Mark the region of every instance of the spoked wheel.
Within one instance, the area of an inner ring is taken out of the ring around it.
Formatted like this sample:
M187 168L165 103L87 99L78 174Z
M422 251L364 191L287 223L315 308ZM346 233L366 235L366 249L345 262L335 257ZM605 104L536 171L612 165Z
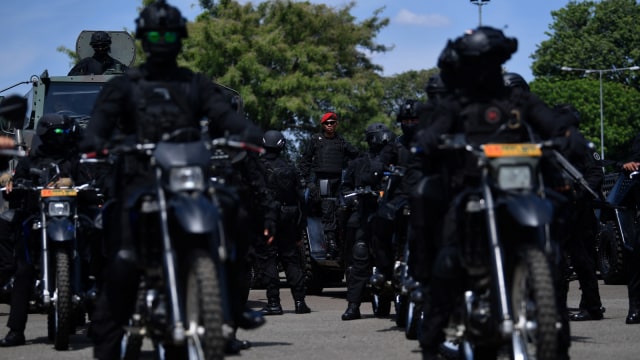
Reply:
M53 305L48 309L48 338L54 341L54 346L56 350L67 350L69 346L69 339L71 330L72 314L71 289L70 276L70 262L69 255L65 249L56 249L54 253L55 255L55 270L54 297Z
M187 347L188 359L203 359L210 360L223 359L225 341L222 331L223 319L221 297L219 286L217 270L211 257L203 251L195 251L192 256L189 263L189 271L186 282L185 313L186 324L188 328Z
M556 359L558 352L556 321L557 317L553 283L548 263L546 257L540 250L530 247L523 250L514 269L511 293L514 322L514 331L512 339L513 359L534 359L539 360Z

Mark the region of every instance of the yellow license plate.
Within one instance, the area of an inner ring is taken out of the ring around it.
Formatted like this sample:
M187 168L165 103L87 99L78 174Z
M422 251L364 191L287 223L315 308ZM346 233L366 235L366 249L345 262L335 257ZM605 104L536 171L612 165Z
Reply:
M41 189L41 197L53 197L60 196L64 197L73 196L77 196L77 190L75 189Z
M541 151L539 146L535 144L523 143L525 144L487 144L483 145L483 149L486 156L491 158L504 157L537 157L541 156Z

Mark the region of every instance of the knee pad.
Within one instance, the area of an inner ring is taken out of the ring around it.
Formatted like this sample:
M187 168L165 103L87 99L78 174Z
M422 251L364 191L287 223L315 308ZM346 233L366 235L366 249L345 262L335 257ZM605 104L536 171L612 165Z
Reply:
M366 243L359 241L354 244L352 250L352 255L355 260L365 261L368 260L369 256L369 249Z

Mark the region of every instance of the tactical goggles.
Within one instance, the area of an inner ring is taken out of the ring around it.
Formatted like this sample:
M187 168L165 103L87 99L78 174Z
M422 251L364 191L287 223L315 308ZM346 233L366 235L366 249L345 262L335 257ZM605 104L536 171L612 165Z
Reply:
M162 32L158 31L150 31L145 34L146 38L150 43L155 44L159 43L162 38L165 42L163 43L172 44L178 41L178 33L174 31L166 31Z
M52 133L57 134L61 135L64 134L68 134L72 132L72 129L68 128L54 128L49 131L54 132Z

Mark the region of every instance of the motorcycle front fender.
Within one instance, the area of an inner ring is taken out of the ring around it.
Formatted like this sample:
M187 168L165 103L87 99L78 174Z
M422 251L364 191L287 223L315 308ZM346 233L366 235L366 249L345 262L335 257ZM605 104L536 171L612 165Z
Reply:
M541 198L533 194L519 194L517 195L507 195L499 200L499 204L505 205L509 213L521 226L532 227L536 227L550 224L553 219L553 207L550 201Z
M212 202L213 201L202 194L197 196L192 196L184 194L175 194L168 201L168 206L170 210L170 214L177 219L179 224L181 225L185 232L195 234L204 234L213 232L217 227L217 219L221 216L217 208Z
M47 238L51 240L60 242L73 240L75 236L75 227L74 223L71 219L65 218L48 218L46 226Z

